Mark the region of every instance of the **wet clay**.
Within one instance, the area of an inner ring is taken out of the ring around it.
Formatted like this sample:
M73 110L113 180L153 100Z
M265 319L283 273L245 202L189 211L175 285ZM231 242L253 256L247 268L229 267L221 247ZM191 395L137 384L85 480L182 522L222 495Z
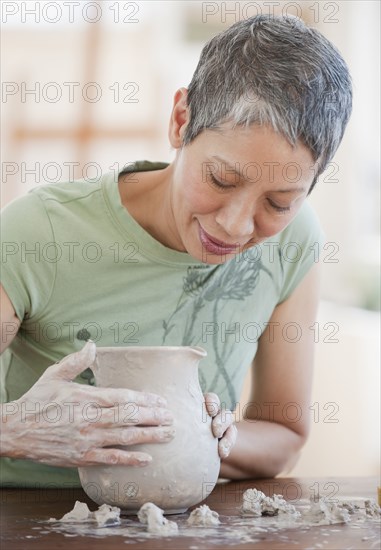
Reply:
M364 501L365 508L365 512L367 516L376 518L380 518L381 514L381 507L377 504L375 500L371 499L368 499Z
M191 513L187 521L188 525L195 526L215 526L220 524L219 515L217 512L213 511L206 505L202 505L191 512Z
M175 419L174 426L176 434L170 442L133 445L121 448L129 451L147 453L152 456L152 462L143 467L125 466L95 466L78 468L82 485L89 497L99 504L105 503L121 507L127 513L136 514L142 505L147 502L152 502L164 510L165 514L185 512L189 506L193 506L207 497L214 487L219 474L220 460L218 453L218 439L213 436L211 426L211 418L206 412L204 398L199 384L198 373L198 361L207 354L202 348L192 347L131 347L121 348L97 348L97 355L93 368L97 386L103 387L122 388L154 393L164 397ZM131 409L125 414L133 414L133 403Z
M138 512L138 518L141 523L147 525L147 529L149 533L161 535L175 535L178 531L178 527L176 523L172 521L167 520L164 516L162 510L152 503L148 502L143 505Z
M309 509L302 514L303 521L307 523L327 525L338 523L346 523L350 521L350 514L347 506L333 502L327 502L321 499L320 498L317 502L311 501Z
M256 517L265 516L274 516L280 514L285 514L291 517L296 518L300 516L300 514L293 505L287 503L284 499L282 495L275 494L271 497L266 497L264 493L256 489L248 489L243 494L243 503L241 509L241 513L244 515Z
M230 544L255 543L263 541L279 541L279 535L290 549L296 544L299 531L319 525L319 535L325 536L328 544L330 534L340 532L339 525L344 524L346 529L354 529L358 535L358 542L368 540L372 542L372 548L376 548L379 543L379 508L373 500L358 499L354 500L338 500L334 503L320 499L315 502L304 499L298 501L297 514L292 513L292 509L284 509L278 494L268 498L273 500L273 509L278 508L278 513L272 515L262 515L258 517L242 513L241 505L241 515L219 516L205 505L196 509L188 516L176 516L176 522L171 522L163 517L163 511L152 503L145 503L139 511L139 520L122 518L121 524L115 526L108 524L103 528L91 519L77 520L85 517L87 513L93 514L84 503L76 503L75 509L66 515L59 521L49 520L50 529L68 536L83 536L100 537L114 536L124 537L126 544L163 537L192 538L197 540L197 547L203 549L205 541L218 547L228 548ZM208 519L217 517L219 524L207 524ZM311 548L322 548L322 543L318 543ZM265 509L272 508L268 501ZM264 501L261 495L256 495L260 500ZM246 498L246 502L254 500ZM366 537L362 536L366 529ZM368 510L373 510L370 516Z
M102 527L110 525L116 525L120 524L120 509L116 507L112 507L106 504L101 505L95 512L91 512L86 504L79 501L76 501L74 508L60 519L50 518L49 522L72 523L94 522L98 527Z

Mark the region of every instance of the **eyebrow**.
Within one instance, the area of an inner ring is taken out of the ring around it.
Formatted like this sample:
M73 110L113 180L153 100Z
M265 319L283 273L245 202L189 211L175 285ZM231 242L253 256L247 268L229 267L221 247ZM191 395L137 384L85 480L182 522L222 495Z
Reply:
M224 159L216 155L215 155L211 157L221 163L224 163L228 169L238 175L241 179L246 180L245 176L242 172L238 170L232 165ZM291 187L293 188L283 189L278 189L273 191L273 192L278 193L288 194L295 193L302 193L306 191L306 187Z
M278 189L273 192L278 193L282 193L286 194L289 193L304 192L306 189L303 187L292 187L294 188L282 189Z

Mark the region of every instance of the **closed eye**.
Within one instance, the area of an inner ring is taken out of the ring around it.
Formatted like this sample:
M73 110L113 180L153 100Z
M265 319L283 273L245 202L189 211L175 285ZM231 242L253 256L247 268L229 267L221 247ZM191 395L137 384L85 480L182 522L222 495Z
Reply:
M285 213L291 210L291 206L281 206L275 203L270 199L267 199L271 207L278 212L283 213Z
M216 187L221 190L224 190L229 189L235 187L234 185L224 184L215 178L213 174L211 173L210 172L209 176L211 183Z

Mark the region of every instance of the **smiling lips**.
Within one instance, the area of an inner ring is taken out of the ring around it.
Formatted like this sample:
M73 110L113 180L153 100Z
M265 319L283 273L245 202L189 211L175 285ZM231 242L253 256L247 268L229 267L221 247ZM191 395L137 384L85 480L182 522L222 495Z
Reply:
M199 233L201 242L204 248L209 252L213 254L217 254L217 255L234 253L237 251L237 247L239 247L239 243L234 244L230 244L224 243L215 238L210 236L200 225Z

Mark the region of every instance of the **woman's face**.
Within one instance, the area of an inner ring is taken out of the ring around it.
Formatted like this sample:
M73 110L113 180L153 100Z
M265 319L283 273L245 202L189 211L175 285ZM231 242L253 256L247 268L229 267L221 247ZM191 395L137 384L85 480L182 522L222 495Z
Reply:
M192 143L177 151L174 167L171 195L171 205L179 249L185 250L196 259L209 264L220 264L232 258L238 253L259 243L283 230L296 215L307 195L314 177L314 162L311 152L301 144L293 148L282 136L270 128L262 126L252 126L247 128L226 129L220 132L207 130L201 133Z

